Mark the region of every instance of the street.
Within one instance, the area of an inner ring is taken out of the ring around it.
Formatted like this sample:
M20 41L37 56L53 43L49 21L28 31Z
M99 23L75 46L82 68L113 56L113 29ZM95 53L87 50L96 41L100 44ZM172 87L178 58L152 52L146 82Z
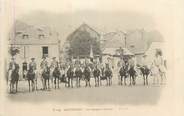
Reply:
M18 93L16 94L8 94L8 98L13 101L24 102L28 102L32 103L41 102L53 101L58 103L59 102L63 104L72 103L77 103L98 104L112 104L117 105L132 104L136 105L141 104L156 104L159 99L161 91L165 84L159 85L153 85L152 82L152 78L150 78L150 85L146 86L143 85L143 79L139 77L135 86L129 86L129 81L127 81L127 85L121 85L123 86L118 85L118 81L117 78L113 78L113 85L111 86L106 86L106 81L102 81L102 86L98 87L94 87L94 79L91 79L91 87L85 87L85 83L83 80L81 83L82 86L79 88L75 87L75 82L74 84L74 88L68 88L64 86L64 82L60 84L60 88L58 89L51 88L50 90L45 90L47 91L40 90L41 86L40 83L42 82L38 82L39 86L38 85L39 90L33 92L29 92L28 89L28 82L26 81L19 81Z

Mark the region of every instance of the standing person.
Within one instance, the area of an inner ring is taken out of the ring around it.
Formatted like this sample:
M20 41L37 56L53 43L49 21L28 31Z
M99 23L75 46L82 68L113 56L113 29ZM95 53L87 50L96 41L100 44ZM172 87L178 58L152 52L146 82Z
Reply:
M40 68L41 80L43 89L42 87L43 90L44 87L44 81L42 75L44 70L48 67L48 63L45 56L44 58L43 56L43 58L40 64Z
M162 56L162 52L161 51L157 51L156 56L155 54L155 58L153 62L153 65L155 65L158 71L157 71L159 75L159 76L161 79L160 85L161 84L163 83L163 77L165 77L166 79L165 72L164 61ZM158 78L158 77L157 76L157 78ZM158 82L158 81L157 80L157 82Z
M27 64L26 59L22 64L22 70L23 78L25 79L26 78L26 74L28 69L28 62Z

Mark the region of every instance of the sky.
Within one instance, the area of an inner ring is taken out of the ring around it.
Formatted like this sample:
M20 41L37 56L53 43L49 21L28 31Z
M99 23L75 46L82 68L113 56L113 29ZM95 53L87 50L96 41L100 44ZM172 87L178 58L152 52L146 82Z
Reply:
M129 29L136 28L152 29L156 29L166 36L172 32L174 10L175 6L175 1L167 0L138 0L140 1L134 0L99 0L5 0L5 5L6 3L5 9L7 12L9 19L11 25L16 19L20 19L26 22L30 23L34 25L42 25L46 24L54 28L60 33L64 36L68 33L75 29L84 22L88 24L92 27L96 29L100 32L107 32L112 31Z

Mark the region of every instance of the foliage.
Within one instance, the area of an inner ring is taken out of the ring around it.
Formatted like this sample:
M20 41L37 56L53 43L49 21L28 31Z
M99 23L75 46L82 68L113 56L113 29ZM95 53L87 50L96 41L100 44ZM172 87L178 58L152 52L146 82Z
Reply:
M96 55L101 53L100 48L100 44L97 40L97 38L91 36L89 32L85 31L78 31L77 34L76 33L70 41L70 47L68 51L68 55L71 56L77 57L78 56L87 56L85 57L89 56L90 52L90 50L91 44L93 49L93 54Z
M19 53L21 51L19 49L14 47L10 47L9 52L12 57Z

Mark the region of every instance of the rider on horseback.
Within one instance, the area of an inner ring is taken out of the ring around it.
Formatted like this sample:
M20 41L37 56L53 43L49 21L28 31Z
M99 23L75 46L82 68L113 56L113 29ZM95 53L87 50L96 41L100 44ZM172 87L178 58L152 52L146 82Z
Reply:
M40 68L40 72L42 84L42 85L44 89L44 83L43 80L44 82L43 78L42 73L43 75L44 70L46 70L48 66L48 61L47 63L46 57L43 57L43 60L41 61Z
M16 63L15 58L12 58L9 64L8 73L8 79L11 80L11 76L12 72L15 68Z
M37 64L36 66L35 58L31 58L31 62L29 64L29 69L33 69L33 70L36 75Z
M51 63L50 68L51 74L50 72L51 75L51 79L52 85L53 87L53 73L56 67L60 68L58 66L59 64L57 60L56 61L56 57L51 58L53 59Z

